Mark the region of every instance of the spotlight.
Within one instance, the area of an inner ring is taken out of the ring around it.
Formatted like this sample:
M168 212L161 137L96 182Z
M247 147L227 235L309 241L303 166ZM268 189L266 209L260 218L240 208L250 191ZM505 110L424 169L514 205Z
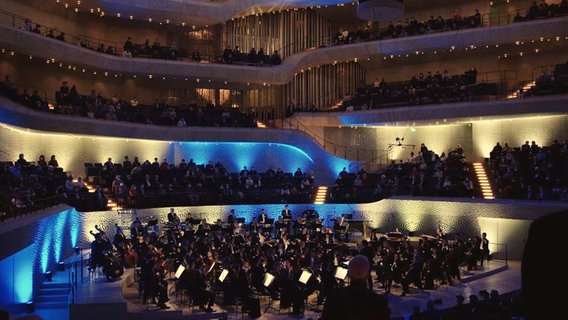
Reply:
M57 265L57 271L65 271L65 263L62 261L60 261Z
M80 254L82 249L80 246L76 246L75 248L74 246L74 250L75 254Z
M35 306L33 301L29 301L25 303L25 312L28 313L34 313L35 311Z
M52 280L52 273L51 271L47 271L44 273L45 279L47 282L51 282Z

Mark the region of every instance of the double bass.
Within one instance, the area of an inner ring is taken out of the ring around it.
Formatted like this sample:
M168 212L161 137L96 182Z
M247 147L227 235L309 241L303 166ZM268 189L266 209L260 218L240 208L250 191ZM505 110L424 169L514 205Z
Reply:
M132 267L137 265L139 260L138 254L133 248L133 244L131 240L127 238L120 227L115 223L116 230L115 241L114 245L122 255L124 265L127 267Z

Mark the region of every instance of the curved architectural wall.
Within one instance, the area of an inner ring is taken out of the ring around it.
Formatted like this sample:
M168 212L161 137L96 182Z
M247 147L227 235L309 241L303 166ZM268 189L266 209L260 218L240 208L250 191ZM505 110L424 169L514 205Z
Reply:
M169 163L179 164L183 158L187 160L192 158L199 164L221 160L229 172L238 172L245 166L255 166L260 173L271 167L275 170L279 168L286 172L294 172L298 167L304 172L314 171L317 184L332 185L343 167L359 168L356 162L336 157L326 152L306 134L293 130L229 128L189 128L165 127L61 116L35 112L0 98L0 143L3 161L15 161L22 152L28 161L36 161L41 153L47 158L52 154L56 155L61 166L76 176L84 176L84 162L105 162L109 156L116 162L121 162L125 154L132 158L137 155L141 161L166 158Z

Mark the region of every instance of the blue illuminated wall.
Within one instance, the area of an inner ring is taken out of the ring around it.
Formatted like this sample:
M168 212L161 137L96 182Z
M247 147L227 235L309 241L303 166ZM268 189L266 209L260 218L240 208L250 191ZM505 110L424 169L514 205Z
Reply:
M44 212L20 218L12 222L5 222L0 236L2 247L0 258L0 269L2 273L0 280L0 308L11 310L18 309L18 306L34 299L35 294L44 279L44 272L49 270L55 272L57 263L74 254L74 246L78 243L82 224L82 215L74 209L66 206L60 206L48 209Z
M298 167L304 172L313 171L317 184L332 185L343 167L353 172L359 169L357 162L333 156L324 150L308 135L289 130L256 129L240 131L228 131L224 128L216 128L220 131L215 135L204 128L187 129L186 136L175 136L181 132L166 127L161 132L170 133L167 141L161 140L149 129L157 129L153 126L148 128L139 125L141 131L148 131L147 137L137 139L114 137L104 137L95 135L63 134L29 131L20 127L0 124L0 144L10 153L5 155L5 159L17 159L19 153L24 153L28 159L35 159L41 154L55 154L61 166L75 177L85 175L84 163L105 162L109 157L115 162L121 162L125 155L139 158L141 162L147 160L151 162L156 158L161 162L164 158L171 164L179 164L183 158L187 161L191 159L198 164L214 163L219 159L229 172L239 172L244 166L256 168L258 172L264 172L270 168L274 170L280 168L285 172L295 172ZM190 133L196 137L190 137Z
M245 165L249 169L254 166L260 172L264 172L270 168L274 170L280 168L285 172L295 172L298 167L304 172L315 171L321 174L315 176L332 183L343 167L349 167L352 161L331 156L314 145L309 145L304 149L288 144L261 142L179 142L175 144L175 158L179 161L192 159L198 164L214 163L219 159L229 172L239 172Z
M5 259L0 261L0 270L2 270L2 275L0 278L0 302L0 306L7 306L25 303L32 300L33 296L33 283L32 278L34 266L34 259L29 259L35 255L37 249L35 244L33 244Z

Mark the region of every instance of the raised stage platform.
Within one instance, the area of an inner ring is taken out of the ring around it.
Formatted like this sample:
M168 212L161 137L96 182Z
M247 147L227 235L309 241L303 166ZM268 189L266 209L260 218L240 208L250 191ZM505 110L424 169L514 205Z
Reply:
M37 307L35 313L45 320L81 320L100 319L102 315L118 319L166 320L189 319L201 320L210 319L251 319L248 313L241 313L240 306L225 306L218 304L214 305L215 312L207 313L191 306L180 296L175 294L173 276L169 281L170 285L169 296L170 300L166 304L171 308L161 310L154 304L144 305L138 295L138 286L135 276L135 269L128 268L118 281L108 281L100 271L84 273L83 283L78 286L73 304L58 308ZM402 288L394 285L388 298L392 313L392 319L407 319L416 305L424 311L428 300L438 301L436 309L446 309L456 304L456 295L462 295L466 298L473 294L477 295L480 290L497 290L501 295L514 293L521 289L520 261L509 261L491 260L477 270L468 271L462 268L462 280L452 285L439 286L434 290L420 290L413 288L411 294L401 297ZM292 317L299 319L318 319L323 305L316 305L316 294L309 297L304 315L290 314L291 309L279 309L279 301L274 301L269 309L269 298L260 298L261 316L257 319L286 319ZM68 283L68 270L53 274L53 282ZM384 293L379 283L375 282L375 292Z

